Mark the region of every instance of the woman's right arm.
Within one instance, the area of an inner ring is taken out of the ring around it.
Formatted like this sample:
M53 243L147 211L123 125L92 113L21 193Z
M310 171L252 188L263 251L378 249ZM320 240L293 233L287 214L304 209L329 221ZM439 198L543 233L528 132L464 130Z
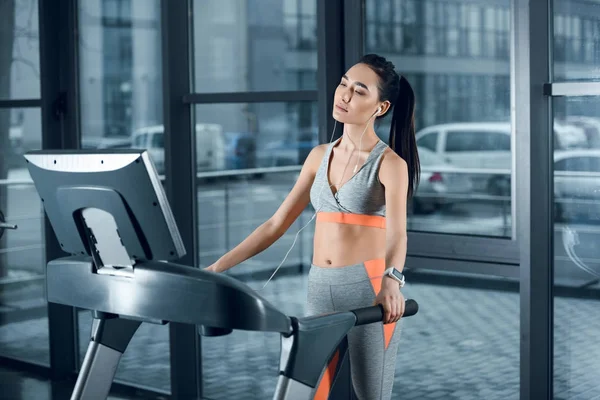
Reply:
M216 272L223 272L241 263L265 250L278 240L290 227L310 202L310 189L325 152L325 145L319 145L310 152L301 170L299 177L291 191L275 213L265 222L257 228L244 240L234 248L225 254L217 261L206 269Z

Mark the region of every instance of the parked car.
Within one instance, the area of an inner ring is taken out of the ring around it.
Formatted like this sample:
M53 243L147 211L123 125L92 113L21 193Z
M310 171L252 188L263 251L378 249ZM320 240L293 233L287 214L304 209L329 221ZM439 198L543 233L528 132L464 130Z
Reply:
M511 124L507 122L469 122L465 123L450 123L431 126L423 129L416 134L418 148L425 148L431 150L449 164L473 170L473 178L474 190L495 195L510 195L510 172L512 167L511 136ZM587 148L587 142L583 129L573 125L555 121L554 125L555 145L556 149ZM493 170L499 173L486 173L486 170Z
M302 138L306 140L298 140L286 138L279 140L273 141L264 146L263 157L262 157L264 165L268 167L302 165L313 148L318 145L318 138Z
M567 116L565 121L570 124L574 125L583 129L586 137L589 148L600 148L600 119L586 116Z
M220 125L216 124L196 124L196 160L197 172L214 171L225 169L225 138ZM137 129L132 136L132 147L146 149L154 163L157 170L161 175L165 171L164 158L164 128L161 124ZM186 134L184 133L175 133L178 134Z
M453 172L456 168L443 160L439 155L425 148L418 148L421 167L421 173L420 182L412 202L413 212L417 214L428 213L438 210L443 207L462 202L467 201L472 191L473 186L470 177L466 174L458 172Z
M224 134L226 143L226 156L225 169L229 170L236 169L245 169L256 168L257 164L256 159L256 139L252 133L238 132L227 132Z
M583 215L588 222L600 222L600 150L590 149L578 150L556 151L554 155L554 183L555 215L557 221L566 221Z

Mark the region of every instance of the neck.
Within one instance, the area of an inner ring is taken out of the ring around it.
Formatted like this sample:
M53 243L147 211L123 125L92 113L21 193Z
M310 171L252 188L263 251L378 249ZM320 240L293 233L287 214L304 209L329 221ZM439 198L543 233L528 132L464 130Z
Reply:
M379 139L375 132L373 124L369 123L368 127L364 125L355 125L345 124L342 141L343 146L351 150L356 149L364 150L369 149L375 145L379 140Z

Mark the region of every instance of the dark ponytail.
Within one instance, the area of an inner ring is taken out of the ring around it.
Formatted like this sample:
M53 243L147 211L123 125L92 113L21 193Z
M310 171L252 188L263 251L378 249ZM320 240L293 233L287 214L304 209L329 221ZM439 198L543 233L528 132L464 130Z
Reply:
M393 112L390 130L389 145L408 165L408 177L409 181L408 190L408 198L412 197L418 185L420 176L420 162L416 143L415 132L414 112L415 108L415 98L414 91L405 77L399 76L399 89L395 104L393 104Z
M408 165L408 198L412 197L418 185L420 176L420 163L416 144L414 116L415 106L415 94L407 79L397 74L394 65L383 57L373 54L369 54L362 57L359 62L368 65L379 77L379 101L390 101L392 109L392 116L389 140L389 145Z

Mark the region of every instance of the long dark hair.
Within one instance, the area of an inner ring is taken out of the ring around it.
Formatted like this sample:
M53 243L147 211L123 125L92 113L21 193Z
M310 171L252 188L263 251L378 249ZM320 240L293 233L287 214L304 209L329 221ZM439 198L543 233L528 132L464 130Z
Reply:
M366 54L359 62L370 67L379 76L379 101L390 101L392 110L392 116L389 140L389 146L407 163L409 184L408 189L408 198L412 197L418 185L420 177L420 162L416 143L414 115L415 107L415 95L411 86L406 78L396 73L394 64L383 57L375 54Z

